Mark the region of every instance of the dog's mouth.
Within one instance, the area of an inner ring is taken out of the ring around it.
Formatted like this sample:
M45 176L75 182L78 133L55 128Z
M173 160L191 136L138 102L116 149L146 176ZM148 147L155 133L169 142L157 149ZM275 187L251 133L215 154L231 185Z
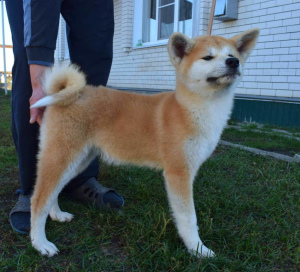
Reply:
M240 76L240 73L238 72L236 73L231 73L227 74L217 77L209 77L207 78L207 82L212 83L218 83L216 82L220 79L222 79L223 82L224 80L229 82L235 80L237 76Z

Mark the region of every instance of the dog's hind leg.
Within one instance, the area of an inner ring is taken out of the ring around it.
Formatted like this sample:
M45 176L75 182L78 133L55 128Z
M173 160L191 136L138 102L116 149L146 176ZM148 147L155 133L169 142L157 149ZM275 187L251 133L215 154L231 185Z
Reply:
M190 253L200 256L206 257L210 257L214 256L214 252L204 246L199 236L198 231L197 220L194 206L193 195L193 183L188 173L186 173L184 169L176 168L172 168L168 170L165 170L164 174L168 196L170 204L178 231L186 246Z
M73 218L74 217L73 214L69 214L71 213L61 211L61 210L58 203L58 197L56 197L53 201L52 207L51 207L49 215L52 220L62 222L70 222Z
M61 210L58 203L58 197L53 200L53 203L51 207L49 215L52 220L62 222L70 222L73 218L74 217L73 214L69 214L71 213L61 211ZM97 156L97 154L96 150L92 148L86 157L79 166L77 172L79 173L78 174L85 170L93 159Z
M44 255L51 256L56 255L58 251L54 244L50 243L46 238L45 229L46 220L52 206L53 210L52 216L54 216L55 209L61 212L58 206L57 199L58 195L62 189L69 181L71 179L77 175L80 170L80 166L88 156L90 148L84 147L79 148L81 145L75 142L69 141L68 142L70 146L66 146L66 143L57 141L54 142L48 141L45 147L40 150L37 180L35 187L33 196L31 200L31 230L30 234L32 243L33 246Z

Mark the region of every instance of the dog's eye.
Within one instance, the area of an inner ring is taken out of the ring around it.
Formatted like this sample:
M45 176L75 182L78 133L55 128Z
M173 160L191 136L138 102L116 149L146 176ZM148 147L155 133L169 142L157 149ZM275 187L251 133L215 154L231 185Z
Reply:
M214 58L211 56L206 56L201 59L208 61Z
M235 57L233 55L230 54L227 56L231 57Z

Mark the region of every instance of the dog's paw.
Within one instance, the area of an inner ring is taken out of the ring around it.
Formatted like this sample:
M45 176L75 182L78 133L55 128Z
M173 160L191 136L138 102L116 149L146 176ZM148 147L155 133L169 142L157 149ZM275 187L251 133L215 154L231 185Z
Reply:
M202 244L203 245L199 245L196 249L191 249L190 252L192 255L198 256L196 257L200 258L202 257L206 258L210 258L215 256L215 253L213 251L206 247Z
M62 222L69 222L73 219L74 215L67 212L63 212L62 211L54 213L49 212L51 213L49 214L52 220Z
M57 254L58 254L59 251L54 244L46 240L47 241L35 243L33 240L32 243L33 247L37 250L43 255L48 257L52 257Z

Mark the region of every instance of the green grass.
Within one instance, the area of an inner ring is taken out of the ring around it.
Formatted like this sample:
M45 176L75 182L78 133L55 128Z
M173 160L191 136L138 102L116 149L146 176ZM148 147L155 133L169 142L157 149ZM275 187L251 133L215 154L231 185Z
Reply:
M229 120L228 123L228 125L236 126L240 126L245 129L254 129L262 131L272 132L273 129L282 130L284 130L291 133L295 136L300 137L300 128L298 127L279 127L274 125L266 124L261 124L253 122L240 122L233 120ZM281 133L279 132L278 134L280 135Z
M15 201L14 191L18 187L16 154L11 151L12 142L9 130L9 98L0 95L1 118L0 123L2 137L0 142L3 153L1 160L0 185L0 271L206 271L247 271L251 272L286 271L300 271L300 165L286 163L253 155L247 152L227 147L218 147L217 152L203 166L199 172L194 185L195 204L201 238L206 245L216 252L217 258L200 260L188 254L178 235L170 215L163 179L160 172L133 167L121 167L101 166L100 178L103 184L114 188L124 196L125 205L120 212L103 210L98 211L63 198L59 199L62 209L74 214L76 218L70 223L59 223L48 220L46 228L48 239L54 242L60 250L60 254L50 259L40 255L31 247L28 236L19 235L12 231L8 219L8 215ZM5 154L11 154L12 159L8 160Z
M15 148L13 144L12 137L10 129L10 98L11 100L10 92L8 95L4 95L4 90L0 89L0 174L1 172L0 178L7 181L12 179L11 178L16 176L17 166L17 160ZM0 192L2 189L0 187ZM7 175L9 178L7 179Z
M277 133L269 133L271 132L266 133L253 131L252 129L257 129L255 128L249 128L249 126L246 130L240 131L234 128L229 128L225 129L223 133L221 138L224 140L260 149L279 153L288 155L293 156L300 153L300 141L290 138L285 137L281 134Z
M277 127L273 125L270 125L266 124L264 125L263 125L261 129L264 130L269 131L273 129L285 130L295 135L295 136L300 135L300 128L298 127L289 128L283 127Z

